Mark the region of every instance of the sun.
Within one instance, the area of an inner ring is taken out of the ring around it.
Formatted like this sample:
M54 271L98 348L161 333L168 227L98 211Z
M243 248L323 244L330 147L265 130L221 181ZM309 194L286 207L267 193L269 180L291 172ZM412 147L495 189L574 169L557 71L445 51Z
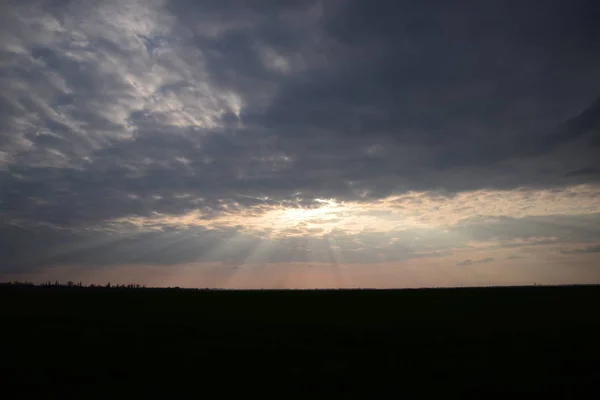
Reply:
M298 234L304 234L311 232L318 235L317 230L323 234L329 232L334 229L342 218L345 210L343 205L333 200L316 199L315 201L321 206L313 207L280 207L264 214L261 219L272 230L286 236Z
M288 208L284 209L281 215L282 219L291 223L308 223L312 221L326 222L324 221L335 219L337 214L340 210L340 208L334 201L317 199L316 201L323 204L323 205L317 208Z

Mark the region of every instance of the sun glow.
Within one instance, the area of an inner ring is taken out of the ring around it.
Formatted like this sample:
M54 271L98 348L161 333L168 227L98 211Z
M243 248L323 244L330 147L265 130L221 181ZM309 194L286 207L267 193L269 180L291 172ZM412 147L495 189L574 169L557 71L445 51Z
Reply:
M333 232L347 234L396 232L411 229L432 229L446 232L448 228L460 224L492 222L504 217L515 218L532 217L558 214L576 216L600 212L600 187L591 185L579 185L557 192L519 189L510 191L477 191L446 197L423 192L404 194L367 202L351 202L332 199L315 199L313 207L302 207L300 198L296 204L285 202L244 207L234 202L230 208L226 203L219 215L209 218L199 209L182 215L166 215L155 213L151 216L122 218L111 221L111 229L122 229L128 226L161 230L166 226L189 227L203 227L209 229L234 228L241 232L250 233L259 237L286 237L301 236L322 237Z
M279 218L284 221L288 221L291 223L303 223L301 222L309 223L313 221L323 222L336 219L343 208L334 201L332 200L325 200L317 199L316 201L323 204L323 205L317 208L289 208L283 209Z

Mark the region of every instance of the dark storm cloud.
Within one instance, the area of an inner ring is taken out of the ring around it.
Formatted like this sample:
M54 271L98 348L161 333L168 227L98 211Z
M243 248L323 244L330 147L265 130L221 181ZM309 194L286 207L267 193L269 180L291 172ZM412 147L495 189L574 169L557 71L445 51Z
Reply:
M462 3L461 7L445 3L415 5L404 2L380 2L374 5L363 2L350 2L340 12L325 18L325 31L340 50L340 55L328 67L288 80L266 115L266 123L281 129L290 125L317 136L328 134L363 138L369 141L390 140L398 146L410 144L429 147L433 169L499 162L525 151L515 146L514 140L525 135L527 152L550 150L553 125L569 118L597 96L599 87L594 65L598 65L597 39L598 32L592 19L582 14L583 10L593 14L598 8L591 2L572 7L558 4L523 7L503 6L490 7L477 2ZM560 138L572 139L578 135L572 132ZM566 51L572 57L558 58ZM582 74L574 77L574 70Z
M408 191L434 191L449 196L461 191L489 188L510 189L521 186L558 189L578 183L597 183L600 118L600 37L598 1L533 1L490 4L472 0L456 5L441 1L175 1L4 2L0 9L0 213L4 254L17 260L37 245L43 254L61 243L111 242L105 233L84 234L51 229L98 227L115 218L181 215L199 209L205 218L258 205L273 206L293 201L311 208L318 197L365 202ZM586 219L540 219L508 219L457 227L454 241L435 236L442 252L466 241L542 237L587 240L598 232ZM183 233L173 232L172 248L152 257L136 256L145 262L188 262L229 234L218 230L194 241ZM348 243L343 250L351 260L399 259L437 252L417 245L373 250L382 237L364 234L360 254ZM127 262L149 240L171 240L155 232L125 240L119 257L96 251L73 257L70 262ZM332 255L319 238L310 253L298 243L292 246L299 258L331 259ZM25 226L49 223L36 245L31 234L16 230L9 222ZM240 241L238 259L258 244L250 238ZM265 259L282 260L286 254L273 252ZM184 242L198 247L198 251L181 251ZM397 234L408 242L412 233ZM288 249L289 242L274 247Z
M566 175L569 176L594 175L600 174L600 170L597 169L592 167L584 167L586 168L582 168L567 172Z

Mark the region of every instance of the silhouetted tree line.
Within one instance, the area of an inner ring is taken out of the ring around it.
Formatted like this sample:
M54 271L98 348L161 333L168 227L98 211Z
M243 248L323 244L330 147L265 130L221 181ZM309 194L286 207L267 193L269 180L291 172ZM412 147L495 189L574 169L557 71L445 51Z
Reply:
M65 283L62 283L57 280L53 281L55 282L49 281L40 284L36 284L28 281L22 281L16 280L14 281L9 281L4 283L0 283L0 285L11 286L44 287L71 288L106 288L139 289L143 289L147 288L146 285L141 285L136 283L126 284L113 284L109 282L105 285L90 284L88 285L83 284L81 281L77 282L69 280Z
M65 283L62 283L56 280L54 282L49 280L45 282L37 284L32 282L27 281L13 280L15 281L0 282L0 287L5 286L16 287L39 288L50 288L73 289L133 289L174 290L201 291L215 291L226 290L228 289L210 288L180 288L179 286L171 287L148 287L145 285L135 283L125 284L114 284L111 282L104 284L91 284L87 285L79 281L77 282L70 280Z
M89 289L143 289L164 290L207 291L240 291L235 289L215 288L182 288L178 286L172 287L149 287L137 283L123 284L114 284L110 282L103 284L85 284L80 281L77 282L70 280L63 284L57 280L53 281L49 280L45 282L37 284L32 282L27 281L13 280L15 281L0 282L0 286L42 288ZM247 289L251 291L280 292L290 291L301 292L320 292L343 291L355 291L359 290L364 291L381 291L381 289L371 288L335 289L320 288L306 289L296 289L280 288L276 289L266 288L260 289Z

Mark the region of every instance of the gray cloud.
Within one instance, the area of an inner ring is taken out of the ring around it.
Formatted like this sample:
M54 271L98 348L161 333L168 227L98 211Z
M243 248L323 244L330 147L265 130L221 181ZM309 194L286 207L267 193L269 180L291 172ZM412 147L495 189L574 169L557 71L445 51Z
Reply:
M553 244L559 242L575 242L600 240L600 213L578 216L564 216L560 215L544 216L530 216L522 218L501 217L488 220L484 218L475 218L462 222L455 228L457 233L469 240L482 241L496 241L499 247L515 247L514 243L505 244L501 242L522 239L535 239L528 243L536 245ZM521 242L517 245L521 245L525 242Z
M582 168L567 172L566 175L569 176L593 175L600 174L600 171L595 168L591 167L584 167L586 168Z
M450 227L445 230L412 228L401 231L348 233L336 231L320 237L303 236L291 237L259 238L238 228L175 227L170 225L156 225L152 231L140 230L133 226L119 226L118 231L99 229L61 230L54 227L27 226L23 227L4 225L0 231L0 250L4 256L0 271L33 270L57 264L92 265L145 264L168 265L198 262L224 262L232 265L247 264L302 262L371 263L382 261L397 262L412 259L446 257L456 254L456 250L467 251L472 243L486 243L484 250L508 249L553 244L578 243L600 239L597 221L600 215L585 218L565 217L553 219L545 218L503 219L499 221L473 224L468 229L462 226ZM486 258L457 263L461 265L492 261ZM590 250L565 251L565 254L592 252L594 248Z
M386 254L389 260L403 260L414 257L429 256L419 254L410 246L397 245L375 250L366 244L370 237L347 236L316 238L300 237L276 239L258 238L238 232L233 229L174 229L164 228L160 231L142 232L136 230L115 232L98 231L76 232L60 231L50 228L32 230L13 226L4 226L0 231L0 246L3 256L0 272L38 270L51 265L67 264L89 266L134 264L170 265L199 262L222 262L230 265L299 262L357 263L378 261L378 254ZM361 243L359 252L357 244ZM335 255L332 249L335 245Z
M464 266L468 265L485 263L489 263L494 261L494 258L488 257L490 258L486 258L477 260L470 260L470 259L462 261L457 263L458 266Z
M468 190L529 188L556 191L578 184L598 185L600 114L598 71L600 67L600 31L594 18L599 8L594 1L530 2L530 8L467 1L458 6L435 1L435 7L408 2L326 1L130 1L6 2L0 8L0 245L10 269L55 262L103 264L137 262L170 264L205 259L235 263L251 256L261 260L332 260L331 242L339 243L341 257L356 262L448 255L470 241L498 241L499 247L554 243L591 241L598 239L598 215L499 217L491 221L476 215L449 228L447 233L413 229L381 235L366 231L350 235L334 233L325 238L271 242L232 226L181 231L160 225L161 232L111 233L105 229L113 219L185 215L198 210L206 220L258 207L319 206L318 197L368 204L392 195L421 192L450 199ZM235 237L237 250L205 253ZM161 251L144 252L149 245Z
M579 249L565 250L561 250L562 255L563 254L581 254L592 253L596 253L600 252L600 245L596 245L594 246L590 246L583 248Z

